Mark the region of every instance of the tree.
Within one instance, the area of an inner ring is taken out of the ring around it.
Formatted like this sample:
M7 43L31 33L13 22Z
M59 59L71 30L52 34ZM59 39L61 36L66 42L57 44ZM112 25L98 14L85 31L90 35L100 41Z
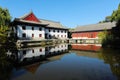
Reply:
M105 19L105 20L98 22L101 23L109 22L118 21L120 18L120 3L118 6L118 9L113 11L111 15L110 16L106 16Z
M104 47L112 45L113 39L113 34L111 34L111 31L107 31L106 28L104 31L99 33L98 36L100 38L102 45L102 47Z
M118 9L114 11L113 12L111 16L111 21L118 21L120 18L120 5L119 3Z
M119 3L118 9L114 11L113 12L111 16L110 17L106 17L112 21L110 22L115 21L116 22L116 26L112 28L110 32L111 32L111 34L106 36L107 35L103 35L107 37L102 40L102 42L103 40L102 45L106 47L107 46L109 45L110 47L115 48L120 48L119 46L120 44L120 5Z
M8 32L10 23L11 21L11 17L9 12L8 9L4 9L0 7L0 44L2 44L6 43L7 39Z

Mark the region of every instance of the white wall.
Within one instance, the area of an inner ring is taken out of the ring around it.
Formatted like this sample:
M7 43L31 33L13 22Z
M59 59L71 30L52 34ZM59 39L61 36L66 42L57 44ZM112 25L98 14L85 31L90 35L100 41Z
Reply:
M54 36L54 34L56 38L61 39L67 39L68 33L67 29L65 33L65 30L59 30L59 31L58 33L58 29L50 29L50 31L49 33L49 29L45 29L45 33L50 34L48 35ZM55 32L52 31L55 30ZM60 36L63 35L63 37ZM59 38L58 36L59 34ZM66 38L65 36L66 34ZM62 31L64 32L61 32Z
M35 26L34 25L34 30L32 30L32 26L26 26L26 29L24 30L23 31L22 26L18 25L17 28L17 34L18 38L22 39L23 38L22 35L24 32L26 35L27 40L28 39L36 39L37 40L46 38L45 37L45 32L43 26L41 31L40 32L39 27ZM39 34L42 34L42 37L39 37ZM32 34L34 34L34 37L32 38Z
M46 28L46 29L44 27L42 27L42 30L40 32L39 27L36 26L34 26L34 30L32 30L32 26L26 26L26 29L25 30L23 30L21 25L17 25L17 35L19 39L28 39L30 40L33 39L33 40L45 39L45 33L47 33L49 38L49 35L54 36L55 35L56 38L58 38L58 39L67 39L68 36L68 31L66 30L66 33L65 30L59 30L59 32L58 32L58 29L50 29L50 32L49 32L49 29ZM26 34L26 38L23 38L22 35L24 33ZM39 37L39 34L42 34L42 37ZM32 37L32 34L34 34L34 37ZM55 32L53 30L55 30ZM61 31L63 31L62 33ZM58 35L60 36L58 37ZM65 37L65 35L67 36ZM61 35L63 35L61 36ZM64 36L62 37L62 36Z

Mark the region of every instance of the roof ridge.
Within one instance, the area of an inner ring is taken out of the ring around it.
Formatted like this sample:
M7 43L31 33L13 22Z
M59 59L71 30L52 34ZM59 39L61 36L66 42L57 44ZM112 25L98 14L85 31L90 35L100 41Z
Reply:
M23 19L32 13L34 12L32 11L30 11L30 12L23 15L24 16L22 16L18 18Z
M93 24L81 25L82 26L78 25L77 26L76 28L79 27L86 27L94 25L98 25L111 23L116 23L114 22L107 22L103 23L99 23Z
M113 27L115 27L116 22L108 22L104 23L99 23L90 25L80 26L76 27L74 31L90 31L97 30L110 29Z
M61 22L50 20L38 18L40 20L50 21L53 22L59 23Z

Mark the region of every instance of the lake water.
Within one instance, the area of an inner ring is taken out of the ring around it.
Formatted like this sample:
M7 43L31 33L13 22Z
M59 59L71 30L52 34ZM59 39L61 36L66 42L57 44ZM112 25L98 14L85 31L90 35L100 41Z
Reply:
M0 58L0 80L120 80L120 51L116 50L105 49L101 49L101 45L97 44L74 44L70 45L66 44L56 44L58 45L54 45L42 47L33 47L16 49L14 48L7 49L3 48L0 49L1 53ZM6 52L7 52L5 56L5 54L2 54Z

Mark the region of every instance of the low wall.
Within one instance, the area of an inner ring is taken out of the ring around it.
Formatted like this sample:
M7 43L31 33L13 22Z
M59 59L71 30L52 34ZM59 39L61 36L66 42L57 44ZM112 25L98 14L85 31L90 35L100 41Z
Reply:
M68 40L67 39L61 40L63 39L45 39L43 40L17 40L16 44L18 48L19 47L33 46L41 46L53 44L66 43L67 43Z

